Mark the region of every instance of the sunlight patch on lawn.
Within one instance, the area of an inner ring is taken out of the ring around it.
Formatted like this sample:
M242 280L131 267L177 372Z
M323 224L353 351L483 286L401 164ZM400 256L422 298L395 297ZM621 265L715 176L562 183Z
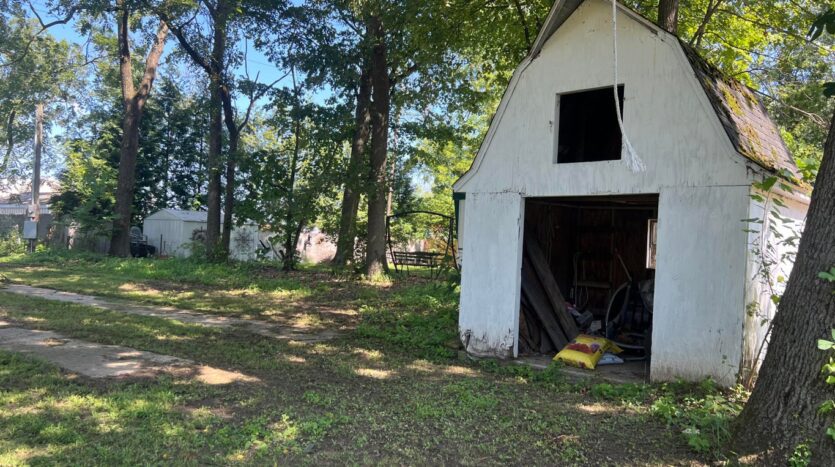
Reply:
M288 355L283 357L283 360L290 363L301 364L307 363L307 361L304 357L293 355Z
M378 350L371 350L360 348L355 348L352 352L352 354L359 356L366 360L373 361L380 361L383 357L383 353Z
M578 410L591 415L612 414L619 413L623 409L618 409L610 405L603 404L599 403L594 403L590 404L580 404L576 406Z
M476 377L482 375L478 371L465 366L455 365L437 365L425 360L416 360L405 367L409 370L421 373L430 374L440 374L456 376Z
M354 370L355 375L381 380L389 379L397 374L393 371L385 370L369 368L359 368Z

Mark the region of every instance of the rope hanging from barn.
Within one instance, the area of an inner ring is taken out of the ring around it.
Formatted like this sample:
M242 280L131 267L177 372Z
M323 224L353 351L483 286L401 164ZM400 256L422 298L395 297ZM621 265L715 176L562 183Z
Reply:
M638 155L631 143L626 133L621 111L620 98L618 89L619 85L618 72L618 45L617 22L617 0L612 0L613 47L614 61L614 83L613 88L617 120L626 150L626 157L625 161L627 166L633 173L637 173L645 171L646 167Z

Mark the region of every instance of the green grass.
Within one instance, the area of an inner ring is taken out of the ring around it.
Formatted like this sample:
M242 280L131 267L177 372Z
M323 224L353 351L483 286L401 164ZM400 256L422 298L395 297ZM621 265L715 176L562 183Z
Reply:
M4 261L0 270L17 282L129 299L134 297L122 285L152 283L161 291L177 280L179 295L160 294L144 300L239 316L249 301L248 314L278 318L305 314L296 302L316 307L306 313L343 312L349 319L319 319L324 327L343 327L342 338L309 346L252 335L237 329L210 328L158 318L123 314L86 306L28 298L0 291L0 319L31 328L52 330L71 337L183 357L256 377L259 381L212 387L192 380L164 377L154 380L92 380L63 373L45 364L0 351L0 403L11 410L0 412L0 464L122 465L127 464L404 464L461 464L666 465L701 460L703 455L693 452L682 433L682 417L667 420L655 404L667 394L662 387L576 384L563 379L558 368L540 373L525 367L459 360L456 345L458 287L415 277L371 282L336 276L322 269L286 275L263 265L220 265L175 260L141 261L45 254ZM249 297L231 299L223 293L229 289L254 290ZM668 400L684 408L685 391ZM275 314L257 310L268 302ZM301 298L291 292L306 290Z

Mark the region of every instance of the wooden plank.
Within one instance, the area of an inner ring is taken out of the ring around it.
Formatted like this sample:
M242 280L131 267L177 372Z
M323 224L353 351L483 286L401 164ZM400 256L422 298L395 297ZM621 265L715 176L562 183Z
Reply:
M579 335L579 330L573 318L568 311L566 307L565 300L562 294L545 257L536 240L532 235L526 234L524 239L525 245L526 255L540 281L558 321L568 340L571 341Z
M519 327L519 343L518 348L519 354L526 354L530 352L534 349L533 345L530 339L526 314L523 309L521 310L519 320L520 318Z
M562 349L556 349L544 328L540 328L538 332L540 333L540 340L539 353L546 354L556 352Z
M568 342L566 336L557 320L552 308L544 291L529 261L524 257L522 271L522 290L536 315L539 319L545 332L558 350L563 348Z
M520 312L520 319L524 316L524 323L525 325L524 330L530 342L532 351L538 351L541 339L540 330L541 326L538 319L533 311L531 311L530 306L524 303L525 301L523 295L523 303ZM522 329L520 320L520 334L522 333Z

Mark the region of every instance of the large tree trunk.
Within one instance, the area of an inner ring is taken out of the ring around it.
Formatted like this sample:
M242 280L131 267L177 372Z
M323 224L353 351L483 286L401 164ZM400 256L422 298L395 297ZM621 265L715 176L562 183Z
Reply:
M678 20L679 0L660 0L658 11L658 25L665 30L674 34L677 34Z
M139 129L145 103L151 91L168 32L168 28L165 22L161 21L152 47L147 56L144 73L138 89L135 88L132 73L129 37L129 21L130 13L124 1L117 2L120 9L118 23L118 37L120 68L120 75L124 112L122 127L123 134L121 143L113 227L110 249L110 255L124 257L130 256L130 231L134 193L136 165L139 143Z
M235 182L236 167L241 128L238 127L234 114L230 91L227 87L222 90L225 93L223 102L226 126L229 137L229 147L228 158L226 163L225 186L221 243L221 248L223 256L228 256L231 244L231 233L233 225Z
M221 217L221 181L222 159L223 105L222 89L224 64L226 48L229 7L226 2L218 2L214 18L213 31L213 42L209 77L210 83L210 120L208 166L209 176L207 194L207 213L206 242L207 254L209 258L216 258L223 255L220 251Z
M296 84L294 70L293 73L294 99L294 128L293 132L294 138L293 154L290 163L290 170L289 177L286 189L287 195L287 210L285 214L284 226L285 232L283 267L283 271L290 271L295 269L296 261L296 248L301 227L303 228L303 220L295 222L295 183L299 168L299 163L301 152L301 143L302 117L300 111L300 90Z
M210 258L215 257L219 245L221 200L221 170L222 136L222 106L219 95L220 81L219 73L213 73L210 77L210 116L208 161L207 213L206 242L207 254Z
M764 456L764 461L770 465L786 465L786 459L799 444L809 441L814 465L828 466L835 465L835 443L825 432L833 420L832 414L821 415L818 410L823 401L833 398L833 387L825 382L820 370L831 354L816 349L816 339L830 337L830 329L835 328L835 296L832 285L817 276L835 266L835 156L835 115L825 147L823 159L810 204L805 230L800 243L796 261L773 324L772 335L757 383L749 400L735 424L732 447L739 454L755 453Z
M387 179L386 166L388 146L388 133L390 106L390 78L388 73L386 40L384 27L379 17L372 15L369 19L369 32L374 41L372 50L371 73L373 100L372 108L371 161L370 183L368 197L368 225L365 273L370 277L388 271L385 239L386 229Z
M371 94L370 76L368 70L364 67L362 71L356 101L355 126L350 157L345 179L345 184L342 201L340 223L337 240L337 250L334 257L334 264L339 267L343 267L347 264L348 258L353 258L356 234L356 222L362 190L362 174L364 173L366 148L370 132L371 118L370 108Z

